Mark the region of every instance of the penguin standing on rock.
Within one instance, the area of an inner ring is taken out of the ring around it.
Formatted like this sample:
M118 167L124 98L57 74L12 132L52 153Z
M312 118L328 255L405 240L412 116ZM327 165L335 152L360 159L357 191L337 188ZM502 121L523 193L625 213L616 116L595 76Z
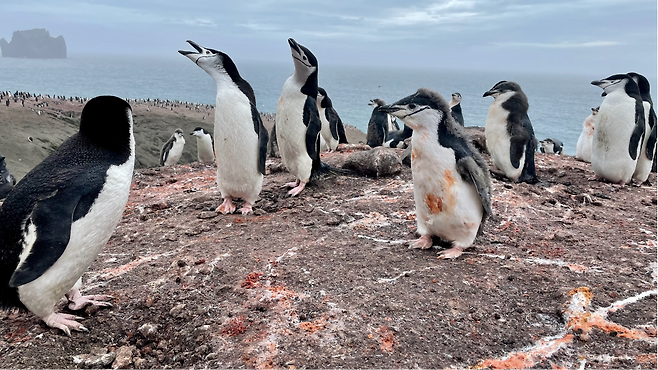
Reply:
M339 133L339 127L343 127L343 124L334 108L331 100L323 88L319 87L318 89L317 102L319 113L322 123L321 135L328 147L330 152L335 150L340 142ZM344 127L343 129L343 136L344 134Z
M170 139L165 143L161 149L160 156L160 166L173 166L178 162L182 155L185 143L184 134L182 129L178 128L174 132Z
M640 155L637 162L636 169L632 178L640 183L646 182L651 171L654 157L656 152L656 114L653 106L653 102L650 93L650 85L648 80L643 75L632 72L627 74L635 81L638 86L643 103L645 123L645 134Z
M54 152L25 176L8 196L0 210L0 307L28 309L51 327L58 328L70 336L70 330L87 331L77 320L84 319L75 315L55 312L55 304L66 295L71 310L78 310L89 304L110 307L110 296L102 295L82 296L79 291L82 276L112 235L123 214L129 195L135 156L132 113L131 107L125 100L111 96L101 96L90 100L82 111L79 132L68 139Z
M577 142L576 152L575 157L586 162L591 162L592 141L596 119L597 113L598 115L599 107L595 108L591 108L592 112L588 117L584 120L581 133Z
M628 74L617 74L604 79L590 82L591 84L602 88L604 99L600 107L594 131L592 146L592 168L597 176L612 183L625 184L630 183L636 168L642 145L642 141L645 133L645 114L641 95L638 86Z
M451 110L451 114L454 119L458 123L464 128L464 121L462 113L461 104L462 97L460 93L456 92L451 95L451 100L449 106Z
M503 172L504 176L514 181L532 183L537 183L534 160L534 155L537 148L537 142L531 122L527 114L529 105L526 96L517 83L509 81L500 81L488 91L484 93L483 97L492 96L494 100L489 107L485 129L486 144L489 151L495 167Z
M207 163L215 161L214 142L213 136L205 129L201 127L196 127L190 135L195 136L197 140L198 161Z
M277 105L276 118L276 129L277 141L282 161L292 175L296 176L296 181L284 185L293 188L287 193L292 196L298 195L312 178L328 170L328 166L320 161L320 133L322 125L317 106L318 84L318 61L310 50L290 38L288 42L290 47L295 69L295 73L285 81L280 98Z
M193 42L187 41L197 52L185 51L178 52L187 57L210 75L216 83L217 90L214 129L218 187L224 200L216 210L225 214L235 212L236 206L232 203L233 198L242 198L245 202L240 211L243 215L250 213L261 191L265 172L265 164L268 135L258 111L254 92L249 83L241 77L232 59L226 54L216 50L204 48Z
M474 147L461 126L452 118L448 104L437 92L429 89L421 88L414 94L402 99L395 103L379 108L384 112L389 113L401 119L405 125L413 128L411 161L416 209L418 233L422 236L412 243L410 248L426 249L432 247L432 235L452 242L452 248L439 253L440 258L455 258L461 255L464 249L470 246L481 231L487 218L492 215L491 204L491 184L487 165L479 153Z

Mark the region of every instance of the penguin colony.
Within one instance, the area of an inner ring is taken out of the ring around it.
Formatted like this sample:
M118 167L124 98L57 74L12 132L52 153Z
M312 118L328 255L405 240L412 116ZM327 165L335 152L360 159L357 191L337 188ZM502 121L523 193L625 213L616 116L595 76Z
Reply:
M80 292L82 275L109 239L120 219L128 199L135 158L132 109L127 101L110 95L90 99L74 97L77 102L85 103L78 131L17 184L0 156L0 199L7 197L0 209L0 307L28 309L50 326L70 335L71 330L86 331L76 315L55 312L55 304L65 296L72 311L90 305L110 307L112 297L105 295L83 296ZM439 258L457 258L473 243L493 215L490 172L505 181L537 183L534 162L537 141L528 115L529 101L518 83L501 80L482 96L495 98L489 108L485 129L486 142L495 170L491 170L466 133L461 108L461 94L454 92L448 104L438 92L426 88L388 105L381 99L371 99L372 114L368 127L368 146L404 147L406 138L410 140L418 239L409 243L410 248L429 249L433 244L433 236L452 243L452 247L439 253ZM282 161L296 180L288 184L290 197L299 194L309 182L326 172L338 173L320 160L321 142L332 152L347 141L343 125L325 89L318 87L318 60L312 52L291 38L288 42L295 70L283 85L271 134L264 129L252 87L241 76L228 54L187 41L196 51L178 51L212 76L217 88L213 134L199 126L189 135L196 136L199 162L216 162L218 188L224 200L215 212L234 213L233 198L243 198L242 214L249 214L262 188L268 144L281 155ZM595 173L603 180L622 184L646 181L656 149L656 120L648 79L636 73L614 75L591 83L603 89L604 100L585 121L577 149L577 158L591 162ZM180 159L185 141L183 131L177 128L161 150L160 165L172 166ZM541 152L561 155L564 146L557 138L541 140ZM40 97L25 93L0 92L0 99L16 101ZM199 104L154 100L152 106L171 107L182 105L199 111ZM403 129L398 129L397 118L403 122Z

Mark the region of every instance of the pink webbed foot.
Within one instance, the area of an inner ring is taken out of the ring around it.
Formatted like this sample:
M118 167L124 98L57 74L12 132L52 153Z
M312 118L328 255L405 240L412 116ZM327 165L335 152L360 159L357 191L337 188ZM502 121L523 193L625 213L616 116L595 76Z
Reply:
M298 186L300 182L300 180L297 180L294 182L285 183L282 187L289 187L293 188Z
M422 235L420 238L410 243L409 249L427 249L432 247L432 237L429 235Z
M302 191L305 187L306 183L300 181L298 186L297 186L289 191L288 194L291 196L295 196L302 192Z
M244 206L238 210L240 211L242 215L246 215L252 212L253 211L252 206L252 204L248 202L245 202Z
M101 307L112 307L111 302L105 302L114 298L108 295L95 295L83 296L78 289L73 289L65 295L69 301L68 309L75 310L79 310L90 304Z
M438 253L438 258L441 259L453 259L458 257L462 255L464 248L460 247L455 247L442 251Z
M228 196L224 199L224 202L217 208L216 212L220 212L224 214L231 214L236 210L236 206L234 205L232 201L232 197Z
M82 331L86 332L89 330L81 324L74 320L80 320L84 319L84 318L69 314L59 313L51 313L42 320L50 327L61 329L67 336L71 337L71 329L78 331Z

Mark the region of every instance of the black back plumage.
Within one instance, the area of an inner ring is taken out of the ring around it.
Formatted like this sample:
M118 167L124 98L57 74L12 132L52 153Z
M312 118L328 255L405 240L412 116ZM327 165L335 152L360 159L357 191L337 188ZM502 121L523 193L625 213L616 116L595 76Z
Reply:
M173 146L176 141L176 137L175 134L178 133L182 134L184 132L180 129L176 129L174 133L169 139L163 146L161 149L160 154L160 166L164 166L169 156L169 153Z
M72 223L86 215L104 186L107 171L111 165L120 165L127 162L131 156L130 105L122 99L110 96L101 96L90 100L83 109L79 131L67 140L53 153L33 169L19 182L0 208L0 304L4 307L24 307L18 298L16 287L32 281L41 275L59 258L68 244ZM31 223L37 227L37 238L32 247L32 253L27 257L20 270L16 270L22 250L23 233Z
M332 102L323 88L319 87L318 90L319 94L323 96L323 98L319 106L324 109L325 117L329 123L329 126L332 137L337 140L339 139L338 126L342 126L342 122L338 116L337 112L334 110Z
M388 114L380 111L378 107L385 105L384 101L380 99L375 99L371 101L377 105L374 107L368 124L366 141L367 139L367 145L373 148L384 144L388 135Z
M628 73L628 75L635 80L636 78L638 87L642 100L650 104L649 121L648 123L650 128L649 137L646 148L646 155L649 160L653 159L654 153L654 149L656 145L657 135L657 129L656 125L657 121L657 116L653 104L650 91L650 84L647 78L640 74L633 72Z
M464 125L464 121L462 113L461 104L459 103L451 108L451 114L453 118L459 125L463 127Z

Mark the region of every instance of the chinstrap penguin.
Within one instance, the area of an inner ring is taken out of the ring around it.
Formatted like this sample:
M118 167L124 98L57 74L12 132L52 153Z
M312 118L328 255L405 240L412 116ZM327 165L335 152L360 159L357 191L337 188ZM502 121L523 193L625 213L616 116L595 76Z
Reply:
M216 83L217 90L214 129L218 187L224 200L216 211L224 213L233 213L237 207L232 203L232 198L241 198L246 202L239 211L243 214L250 213L261 191L265 172L265 165L268 135L258 111L254 92L249 83L241 77L232 59L226 54L220 51L204 48L193 42L187 41L197 52L185 51L178 52L187 57L210 75Z
M16 183L16 179L10 172L6 166L5 157L0 153L0 199L6 198L9 193L13 188Z
M208 131L201 127L197 127L189 134L196 137L197 142L198 162L215 162L214 144L214 140L212 135Z
M485 135L486 143L495 167L503 172L506 177L514 181L531 183L537 183L537 179L535 170L534 157L537 147L537 142L531 122L527 114L529 105L526 96L517 83L509 81L500 81L488 91L484 93L483 97L492 96L494 100L489 107L485 129Z
M284 83L281 95L277 105L276 118L276 127L277 141L282 161L292 175L296 176L296 181L284 185L293 188L287 193L293 197L299 194L310 180L322 172L326 172L328 166L320 161L320 133L322 125L317 106L318 84L318 61L311 51L290 37L288 41L291 51L295 72Z
M576 152L575 156L576 158L586 162L591 162L592 141L593 137L595 124L596 120L596 116L599 110L599 106L595 108L591 108L592 112L583 122L582 129L581 133L577 142Z
M173 166L178 162L182 155L185 143L184 134L182 129L178 128L174 132L167 142L162 146L160 154L160 166Z
M433 235L452 242L452 248L439 253L441 258L455 258L462 254L463 250L471 245L482 229L487 218L492 215L491 204L491 184L488 166L471 142L461 126L455 122L451 115L449 106L437 92L429 89L421 88L416 93L379 109L397 117L413 129L411 162L418 233L422 236L409 247L425 249L431 247Z
M337 147L341 143L341 138L346 143L347 141L345 137L344 129L342 121L333 107L333 103L323 88L319 87L318 89L317 102L319 113L322 123L321 135L328 147L330 151L335 151ZM342 130L342 138L341 136L341 128Z
M388 133L387 137L387 141L382 146L387 147L404 149L406 148L405 141L408 138L412 137L413 129L409 126L405 124L402 130L398 130Z
M456 92L451 94L451 101L449 102L449 106L451 111L451 115L455 120L458 123L463 127L464 125L464 121L462 113L461 104L462 97L460 93Z
M591 84L602 88L604 98L597 115L592 144L592 156L591 160L592 168L597 176L612 183L625 184L630 183L635 171L645 132L645 117L643 104L638 86L628 74L617 74L604 79L590 82Z
M635 171L632 178L640 183L645 183L651 171L654 157L656 152L656 115L650 93L650 84L647 78L631 71L628 75L631 76L638 86L641 98L643 102L645 122L645 134L640 155L639 156Z
M543 153L553 154L557 155L561 155L563 151L563 144L560 140L552 138L546 138L548 139L541 140L540 143L541 144L540 151Z
M395 117L379 110L379 107L384 106L386 103L381 98L371 99L368 105L374 108L373 109L367 128L367 136L366 138L368 146L373 147L382 146L387 140L388 135L390 131L395 131L399 129L397 125Z
M59 328L70 336L70 330L87 331L77 320L83 319L74 315L55 312L55 305L64 296L68 298L70 310L78 310L89 304L100 306L112 306L107 300L113 297L102 295L84 296L80 294L81 277L111 236L120 220L129 196L135 156L132 113L131 107L125 100L111 96L100 96L88 101L82 112L79 132L68 139L53 153L33 169L17 184L0 209L0 301L3 307L26 308L40 318L49 326Z

